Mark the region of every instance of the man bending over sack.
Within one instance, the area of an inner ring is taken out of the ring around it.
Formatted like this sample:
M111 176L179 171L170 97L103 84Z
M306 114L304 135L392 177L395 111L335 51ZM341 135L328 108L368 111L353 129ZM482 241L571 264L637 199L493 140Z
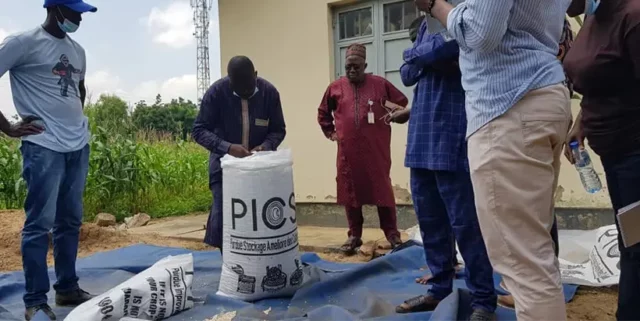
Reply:
M227 154L239 158L243 158L259 151L275 151L285 138L286 130L279 93L272 84L258 76L253 64L249 58L242 56L238 56L231 59L228 65L228 76L221 79L212 85L202 99L200 111L194 123L192 136L195 141L210 151L209 167L210 171L210 188L213 194L213 203L208 222L204 242L210 245L222 249L222 174L220 159Z

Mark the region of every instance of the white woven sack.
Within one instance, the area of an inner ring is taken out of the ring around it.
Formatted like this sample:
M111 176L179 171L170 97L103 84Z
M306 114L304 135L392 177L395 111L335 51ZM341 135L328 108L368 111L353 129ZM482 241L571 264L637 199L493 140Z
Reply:
M169 256L159 261L149 268L134 276L130 279L105 293L86 302L76 308L66 317L64 321L117 321L127 317L142 320L162 320L194 306L192 294L192 287L194 267L192 254L186 254L175 256Z
M221 163L223 171L223 264L218 294L246 301L253 301L267 298L293 295L297 289L301 287L305 280L298 251L298 237L295 210L295 197L293 187L292 155L289 149L272 152L260 152L242 159L235 158L229 155L222 158Z

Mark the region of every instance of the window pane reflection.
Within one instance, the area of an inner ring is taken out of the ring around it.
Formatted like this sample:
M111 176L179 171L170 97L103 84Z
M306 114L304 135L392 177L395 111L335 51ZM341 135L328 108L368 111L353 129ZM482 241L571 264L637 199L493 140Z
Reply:
M339 40L367 36L371 36L373 33L372 8L365 8L357 10L341 13L340 12L338 21L339 33Z
M406 30L410 28L411 23L418 17L418 11L413 1L409 0L408 1L398 2L384 5L384 33Z

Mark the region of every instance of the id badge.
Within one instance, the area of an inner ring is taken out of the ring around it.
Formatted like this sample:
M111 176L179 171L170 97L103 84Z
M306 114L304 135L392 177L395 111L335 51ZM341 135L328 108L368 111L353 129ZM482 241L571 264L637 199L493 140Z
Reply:
M374 124L375 122L375 117L374 113L372 109L374 103L373 102L370 98L368 101L369 109L369 111L367 115L368 119L368 123L370 124Z
M368 119L368 123L370 124L374 124L375 122L375 116L373 112L371 110L367 115Z

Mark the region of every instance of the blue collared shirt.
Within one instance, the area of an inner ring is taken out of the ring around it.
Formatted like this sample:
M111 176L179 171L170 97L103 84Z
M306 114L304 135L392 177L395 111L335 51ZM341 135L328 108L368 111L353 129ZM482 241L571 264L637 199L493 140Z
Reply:
M468 123L467 137L494 119L505 113L530 91L563 82L565 78L562 66L557 58L558 51L566 10L569 5L569 0L468 0L453 9L449 14L446 27L460 47L460 66L462 73L462 83L466 93L466 110Z
M405 167L449 171L468 170L465 135L466 129L465 104L465 95L461 83L461 76L456 63L458 57L459 49L455 41L447 41L441 32L429 35L426 21L421 24L416 41L413 46L404 52L404 63L400 70L403 83L408 87L416 84L414 98L410 114L405 162Z

